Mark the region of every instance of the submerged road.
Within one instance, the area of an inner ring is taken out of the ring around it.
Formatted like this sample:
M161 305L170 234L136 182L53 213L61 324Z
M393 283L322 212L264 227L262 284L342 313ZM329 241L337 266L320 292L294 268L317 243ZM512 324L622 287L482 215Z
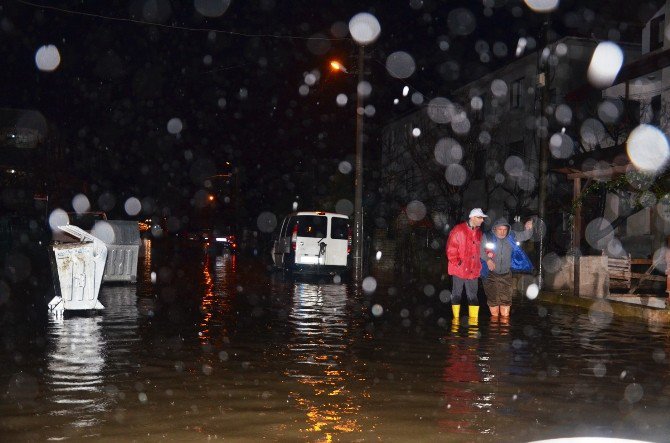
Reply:
M136 285L104 285L99 298L106 309L97 315L55 317L24 314L30 309L15 302L3 316L0 356L0 433L3 441L85 440L108 441L199 441L219 439L238 441L415 441L514 442L587 435L667 442L670 429L666 414L670 405L669 329L593 314L581 309L516 298L510 322L500 323L483 314L477 324L452 324L449 305L441 302L441 288L423 282L407 288L395 281L378 281L374 292L367 293L349 284L286 278L269 270L266 260L247 256L210 255L201 247L165 243L148 247L139 262L140 279ZM46 288L32 287L35 299L48 292Z

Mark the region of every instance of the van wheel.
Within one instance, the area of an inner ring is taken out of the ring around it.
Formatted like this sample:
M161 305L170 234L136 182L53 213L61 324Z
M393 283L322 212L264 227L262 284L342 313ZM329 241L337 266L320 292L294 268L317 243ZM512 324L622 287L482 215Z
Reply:
M294 267L295 259L295 255L291 253L292 254L285 254L284 257L283 263L282 270L284 274L292 274L293 269Z

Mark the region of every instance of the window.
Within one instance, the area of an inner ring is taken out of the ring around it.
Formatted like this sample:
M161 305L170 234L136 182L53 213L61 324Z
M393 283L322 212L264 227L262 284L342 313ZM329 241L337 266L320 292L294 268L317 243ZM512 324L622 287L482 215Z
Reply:
M653 18L650 23L650 41L649 50L652 51L663 47L664 38L665 20L665 15L660 15L660 16Z
M323 216L298 216L298 236L302 237L325 238L327 231L327 217Z
M333 217L331 220L331 238L334 239L344 239L344 240L348 239L349 233L349 219L339 218Z
M511 83L510 94L510 108L515 109L521 107L521 103L522 89L523 78L521 78L516 80Z

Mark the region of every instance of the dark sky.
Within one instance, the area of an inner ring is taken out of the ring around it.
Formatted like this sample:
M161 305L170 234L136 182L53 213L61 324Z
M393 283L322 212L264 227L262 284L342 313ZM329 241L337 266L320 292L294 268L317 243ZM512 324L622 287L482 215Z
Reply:
M114 193L121 199L130 195L153 198L170 207L189 202L201 186L202 175L224 171L226 161L244 171L244 188L253 211L280 210L298 194L308 203L313 195L331 192L339 161L353 159L354 141L355 77L330 74L326 64L333 55L352 65L356 47L348 37L336 35L356 12L371 12L381 21L381 35L368 52L366 76L374 89L367 102L375 106L375 115L366 121L369 161L374 162L377 131L399 114L416 109L406 97L397 107L392 104L405 84L429 98L448 95L453 88L513 58L519 36L541 39L544 15L533 12L521 1L482 0L460 1L416 0L356 1L200 0L70 1L28 2L7 0L0 11L4 62L0 108L39 109L56 130L61 144L67 149L78 175L87 167L86 158L99 159L87 180L94 185L91 194ZM564 1L550 19L556 33L635 41L640 25L651 16L661 2ZM395 79L385 71L386 57L396 51L405 51L413 57L417 69L409 79ZM52 73L38 70L34 61L37 50L48 43L57 46L62 61ZM305 96L298 91L305 83L305 74L316 70L322 75ZM342 92L350 97L347 106L336 106L335 97ZM221 15L214 10L230 3Z

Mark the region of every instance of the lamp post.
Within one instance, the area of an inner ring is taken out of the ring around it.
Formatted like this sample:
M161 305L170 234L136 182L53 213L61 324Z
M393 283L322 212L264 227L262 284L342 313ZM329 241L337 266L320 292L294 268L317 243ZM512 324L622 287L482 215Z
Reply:
M357 78L356 122L355 145L355 164L354 217L353 244L353 278L355 282L360 282L362 278L363 256L363 211L362 207L363 185L363 144L364 110L363 102L364 98L364 94L360 90L361 84L364 80L364 69L365 45L360 45L358 49ZM337 61L331 61L330 65L333 70L350 74L346 67Z
M358 51L358 71L356 110L355 169L354 227L353 244L353 280L357 283L361 283L363 272L363 211L362 207L363 187L363 136L364 116L363 99L364 93L361 89L364 77L365 46L375 41L379 35L381 29L378 20L372 15L368 13L358 13L349 21L349 30L352 37L359 46ZM332 63L333 68L348 72L341 65L337 66Z

